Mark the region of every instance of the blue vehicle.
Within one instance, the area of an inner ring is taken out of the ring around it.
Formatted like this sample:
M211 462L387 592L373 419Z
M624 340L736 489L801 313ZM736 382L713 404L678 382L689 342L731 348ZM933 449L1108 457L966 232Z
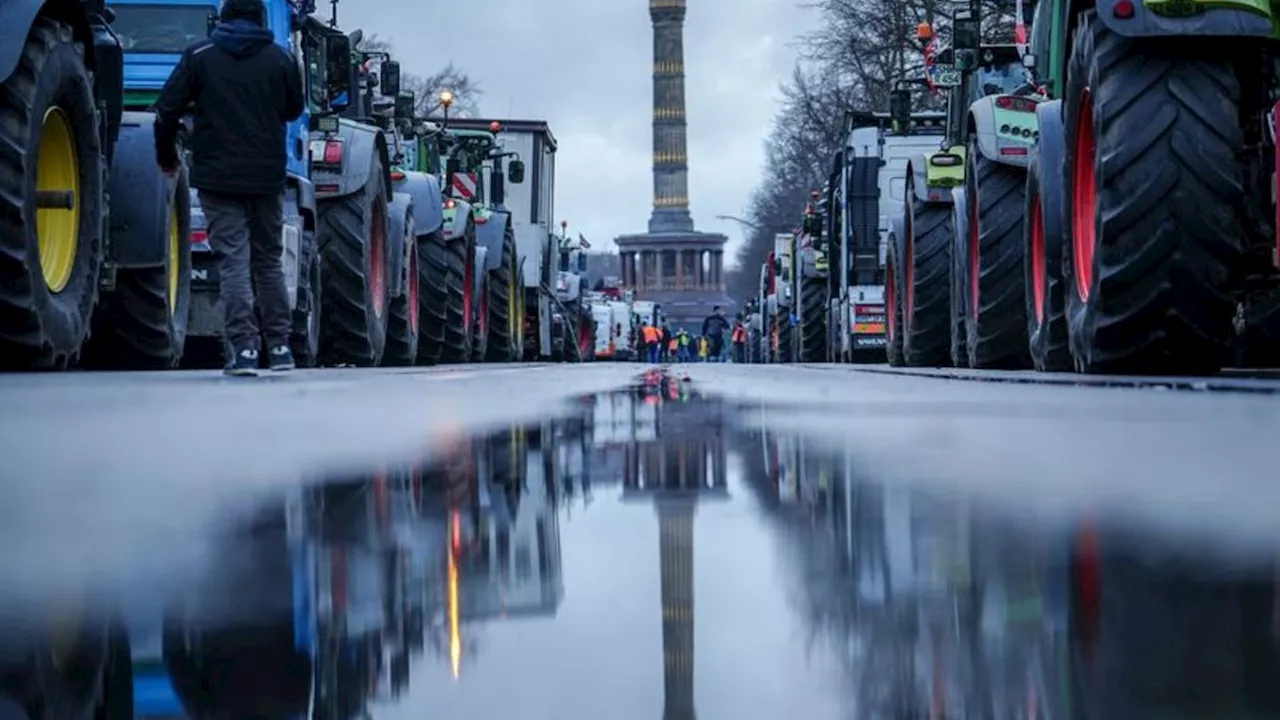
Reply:
M111 17L102 0L5 0L0 6L0 104L8 119L0 130L0 146L8 148L0 162L0 367L7 369L62 369L77 365L162 369L174 366L183 354L186 327L190 254L184 241L190 221L185 177L168 178L156 167L152 137L153 115L123 108L121 43L109 24Z
M331 76L325 62L328 42L335 43L334 52L350 52L346 38L329 29L286 0L266 1L268 25L278 44L300 59L310 101L302 116L287 128L284 248L286 284L294 317L291 345L300 367L316 366L319 357L321 262L316 240L317 214L316 192L311 177L310 134L314 123L337 122L332 113L343 105L329 100L347 95L349 78L345 72ZM206 38L216 20L219 4L214 0L120 0L109 3L115 15L113 25L124 49L124 104L130 110L150 109L185 48ZM223 358L222 311L218 296L218 276L196 192L189 192L192 221L188 240L192 251L190 276L191 290L186 361L189 366L220 366Z

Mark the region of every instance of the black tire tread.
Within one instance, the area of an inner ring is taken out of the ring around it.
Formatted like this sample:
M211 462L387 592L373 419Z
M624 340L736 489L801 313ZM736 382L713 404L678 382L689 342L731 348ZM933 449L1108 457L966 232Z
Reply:
M1072 249L1068 243L1063 271L1071 306L1068 311L1072 352L1078 368L1086 372L1160 374L1216 371L1230 359L1237 303L1229 281L1243 259L1245 190L1242 163L1244 139L1238 115L1242 89L1231 60L1225 56L1189 56L1185 43L1127 39L1107 29L1091 10L1082 16L1069 63L1066 134L1073 139L1081 82L1087 83L1093 96L1099 191L1094 285L1089 304L1080 303L1075 286ZM1068 141L1067 178L1075 165L1073 141Z
M449 316L451 263L449 249L440 230L417 237L419 285L419 329L418 360L420 364L433 365L440 361L444 345L446 328Z
M96 114L72 118L78 137L91 152L81 158L98 182L82 182L82 223L94 229L82 233L75 271L61 301L48 293L36 259L34 204L26 179L29 162L35 162L34 149L27 146L33 123L42 119L44 108L34 108L35 94L48 78L42 73L51 60L69 70L90 108L94 101L91 77L84 63L84 47L76 41L69 25L41 16L34 21L13 71L0 86L0 195L0 367L6 370L63 369L78 363L81 348L91 331L91 316L98 299L98 281L103 253L101 225L107 181Z
M951 222L952 211L949 205L919 201L909 186L907 193L911 200L907 209L911 216L907 232L913 232L911 257L903 260L912 263L912 288L907 288L903 276L903 290L914 294L913 313L908 316L904 304L901 329L903 358L906 365L914 367L942 366L949 361L950 341L950 292L951 254L954 232Z
M971 143L966 181L970 186L966 199L970 204L970 213L977 212L978 234L979 289L976 314L971 312L966 315L966 343L970 366L977 369L1001 368L1014 369L1029 367L1023 256L1024 252L1025 170L997 163L982 155L975 143ZM967 272L965 288L969 292Z
M466 363L471 361L474 318L465 318L465 270L468 262L474 263L474 229L469 220L464 237L450 239L446 244L449 267L448 284L449 300L445 330L445 335L440 357L440 363ZM472 315L475 313L473 297Z
M388 327L386 343L381 365L393 367L405 367L415 365L419 356L418 349L421 334L419 328L413 328L410 323L410 312L411 300L419 306L419 326L421 323L420 300L410 297L408 281L410 276L419 274L417 267L417 251L410 248L405 255L409 266L404 269L404 292L399 296L391 299L388 308ZM409 235L404 239L404 243L412 243L416 240L412 232L414 216L411 209L407 215L404 227L410 230ZM394 227L395 223L389 223L389 227Z
M515 362L519 360L521 350L517 345L517 334L511 332L509 326L511 319L508 309L508 300L523 289L516 286L518 279L514 270L516 259L516 249L514 231L509 224L504 234L501 259L498 267L491 271L488 279L489 295L488 342L484 359L489 362Z
M902 279L900 273L899 253L901 245L896 241L889 244L886 258L885 287L886 336L885 341L887 363L893 367L903 367L905 362L902 334L903 320L901 291Z
M376 366L381 360L386 340L385 325L377 320L368 300L368 264L371 255L365 230L366 216L373 211L372 203L383 202L381 167L376 167L366 185L356 192L339 198L319 201L319 226L317 232L317 242L322 261L323 289L321 293L321 353L323 365L350 365L365 367Z
M825 277L801 277L799 283L800 324L799 351L799 361L803 363L820 363L827 362L827 282Z

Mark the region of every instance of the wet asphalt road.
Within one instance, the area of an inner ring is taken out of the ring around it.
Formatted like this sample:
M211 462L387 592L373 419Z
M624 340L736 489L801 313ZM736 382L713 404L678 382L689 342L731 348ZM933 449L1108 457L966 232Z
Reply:
M635 388L640 365L457 367L409 371L325 370L247 381L200 373L0 376L0 529L13 552L0 558L6 624L20 622L22 609L90 582L132 603L171 592L214 565L217 532L230 519L279 502L286 489L410 468L414 499L374 534L403 555L408 581L403 617L373 621L385 646L394 626L416 627L405 678L378 661L359 702L377 718L693 718L885 718L1086 718L1078 685L1106 708L1091 717L1162 717L1253 718L1278 709L1271 639L1280 629L1272 574L1280 542L1280 394L1280 382L1245 382L1222 392L1090 387L964 381L819 367L680 366ZM1072 586L1075 539L1087 521L1103 528L1099 576L1113 601L1100 613L1105 661L1082 666L1074 659L1081 642L1063 628L1082 625ZM321 577L338 547L349 558L360 543L316 534ZM518 471L500 463L517 433L528 449ZM389 576L371 583L378 598L407 580ZM1185 712L1187 691L1212 700ZM1207 663L1218 655L1253 662Z

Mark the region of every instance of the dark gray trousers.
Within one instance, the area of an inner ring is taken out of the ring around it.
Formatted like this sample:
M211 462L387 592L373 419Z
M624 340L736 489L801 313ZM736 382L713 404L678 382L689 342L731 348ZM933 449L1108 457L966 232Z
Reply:
M217 259L220 295L224 308L224 336L235 352L247 349L258 350L262 338L269 348L288 344L291 327L291 314L282 264L283 244L283 195L241 196L200 191L200 201L207 221L210 243ZM257 310L261 312L262 326L260 330L255 310L255 295Z

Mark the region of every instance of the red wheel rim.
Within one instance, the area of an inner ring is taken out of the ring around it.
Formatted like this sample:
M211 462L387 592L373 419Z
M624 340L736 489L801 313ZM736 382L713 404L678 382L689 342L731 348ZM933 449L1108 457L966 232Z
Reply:
M1045 311L1046 275L1046 262L1043 229L1043 218L1040 198L1037 194L1032 200L1031 233L1032 290L1033 294L1035 319L1038 326L1043 324Z
M480 334L487 337L487 323L489 312L488 292L487 291L480 297L480 313L477 322Z
M968 257L970 292L970 315L976 321L979 315L980 281L979 201L976 177L972 188L971 197L967 199L969 210L969 217L968 221L969 229Z
M379 206L375 208L370 240L370 275L369 280L373 309L376 316L381 317L385 309L386 299L386 278L385 255L386 221L385 207Z
M1096 244L1096 145L1093 124L1092 102L1090 92L1086 89L1081 92L1078 104L1076 131L1074 139L1075 156L1072 182L1072 221L1073 264L1078 296L1083 302L1088 300L1092 283L1093 258Z
M912 325L912 320L914 309L914 244L913 211L909 209L906 213L906 221L904 231L905 235L904 290L905 310L903 320L903 327L909 331ZM912 188L908 187L907 198L911 197Z
M408 296L408 319L411 330L416 334L419 327L419 290L418 263L416 246L409 253Z
M886 282L885 286L888 338L890 342L893 342L897 335L897 324L896 312L897 308L896 297L896 278L895 263L889 262L886 268Z

